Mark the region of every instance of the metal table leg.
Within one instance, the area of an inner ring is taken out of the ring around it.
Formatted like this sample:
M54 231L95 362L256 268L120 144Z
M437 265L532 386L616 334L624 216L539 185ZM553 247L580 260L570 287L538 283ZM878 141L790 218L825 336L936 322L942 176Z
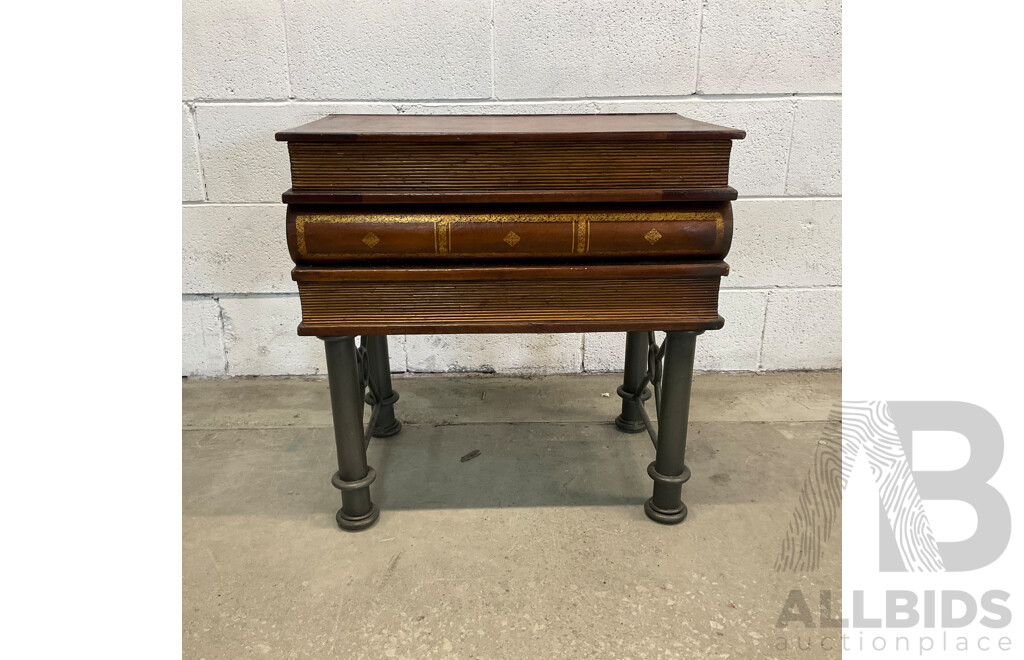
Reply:
M369 485L375 480L375 471L367 465L366 450L362 420L363 404L357 366L356 349L354 337L324 337L325 344L335 437L339 468L332 479L332 485L341 490L342 506L336 514L337 523L342 529L353 530L364 529L374 524L379 516L379 509L371 502Z
M615 420L616 427L625 432L632 433L643 432L646 427L640 409L640 405L635 399L636 390L640 387L648 369L649 332L644 331L627 332L623 385L619 387L617 393L623 399L621 413ZM645 387L641 396L641 401L645 401L651 397L651 390Z
M395 416L394 405L400 396L392 388L387 338L385 335L367 335L365 341L368 357L368 372L369 378L374 384L381 397L381 407L372 432L373 437L382 438L395 435L403 428L401 423ZM377 402L373 393L373 387L366 395L366 402L372 406Z
M681 500L681 488L691 475L684 462L696 337L698 333L682 331L667 332L664 362L664 378L661 390L658 417L656 460L648 466L648 473L654 481L653 496L645 504L645 511L648 517L660 523L673 524L681 522L687 516L687 509Z

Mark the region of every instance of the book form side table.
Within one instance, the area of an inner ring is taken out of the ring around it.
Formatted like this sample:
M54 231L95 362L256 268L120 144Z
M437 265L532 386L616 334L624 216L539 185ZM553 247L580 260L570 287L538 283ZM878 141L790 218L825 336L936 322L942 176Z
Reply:
M289 146L293 187L282 196L288 206L287 236L302 308L298 334L324 339L339 467L331 481L343 497L336 519L342 529L357 530L372 526L380 516L369 490L377 475L366 461L369 439L399 433L387 346L387 334L627 332L621 409L615 423L623 432L648 432L657 452L647 471L655 484L644 509L648 517L663 524L679 523L687 516L680 490L691 474L684 461L696 335L723 327L717 300L732 232L731 201L737 192L727 185L729 148L746 133L667 114L653 115L464 116L458 117L334 115L276 135ZM658 422L656 430L644 405L653 392ZM373 406L368 428L362 426L364 403ZM667 332L661 347L655 343L655 329Z

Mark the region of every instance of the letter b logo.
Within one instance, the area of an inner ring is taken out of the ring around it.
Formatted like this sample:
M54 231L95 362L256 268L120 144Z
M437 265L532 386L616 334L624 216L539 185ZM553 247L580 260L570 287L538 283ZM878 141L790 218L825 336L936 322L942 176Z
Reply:
M925 570L970 571L989 565L1003 553L1009 542L1011 523L1010 511L1003 496L987 482L996 472L1001 462L1004 448L1002 431L996 419L982 407L962 402L901 401L888 403L888 410L905 460L886 461L893 470L897 488L881 488L880 567L882 571L922 570L911 565L919 561L930 566ZM931 532L924 510L912 502L893 500L894 494L915 491L919 500L954 500L968 503L977 514L977 529L971 538L955 542L940 542L926 538ZM913 464L912 436L915 431L949 431L963 435L970 447L969 460L961 468L950 471L918 471L910 469ZM871 464L875 467L874 446L865 447ZM942 562L938 566L924 554ZM844 428L844 452L847 447Z

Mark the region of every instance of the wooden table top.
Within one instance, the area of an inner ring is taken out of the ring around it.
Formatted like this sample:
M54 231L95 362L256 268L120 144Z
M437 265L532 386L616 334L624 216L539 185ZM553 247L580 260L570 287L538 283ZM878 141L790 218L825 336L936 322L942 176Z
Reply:
M382 115L334 114L304 125L276 133L277 141L298 142L341 142L364 141L401 142L566 141L589 140L635 140L694 141L743 139L745 131L710 124L671 113L655 114L525 115Z

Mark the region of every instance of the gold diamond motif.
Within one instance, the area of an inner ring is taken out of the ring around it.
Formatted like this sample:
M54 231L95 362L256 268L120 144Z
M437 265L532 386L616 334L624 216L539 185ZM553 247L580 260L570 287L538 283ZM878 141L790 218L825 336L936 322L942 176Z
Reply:
M644 238L652 245L662 238L662 234L655 229L652 228L649 232L644 235Z
M519 236L514 232L510 231L503 239L508 245L513 247L521 240Z
M378 238L372 231L362 238L362 242L368 246L368 247L372 248L380 242L379 236Z

